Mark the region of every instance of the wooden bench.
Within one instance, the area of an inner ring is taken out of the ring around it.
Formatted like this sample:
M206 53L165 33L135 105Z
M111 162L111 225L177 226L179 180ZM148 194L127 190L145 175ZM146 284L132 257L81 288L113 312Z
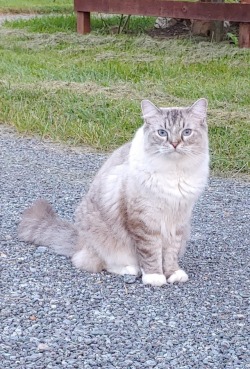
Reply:
M227 21L240 22L239 41L240 47L250 47L250 0L244 0L240 3L205 2L172 1L166 0L74 0L74 8L77 14L77 32L81 34L89 33L91 29L90 14L92 12L114 14L135 15L150 16L186 19L192 19L218 21Z

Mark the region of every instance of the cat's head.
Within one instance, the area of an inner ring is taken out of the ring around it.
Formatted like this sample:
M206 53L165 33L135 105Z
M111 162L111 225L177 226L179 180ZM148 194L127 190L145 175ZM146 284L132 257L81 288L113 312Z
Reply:
M206 154L208 150L208 139L206 119L207 113L207 99L201 98L192 105L188 107L158 108L148 100L143 100L141 104L144 122L144 142L146 151L152 154L170 155L174 158L175 157L183 156L194 157L202 154Z

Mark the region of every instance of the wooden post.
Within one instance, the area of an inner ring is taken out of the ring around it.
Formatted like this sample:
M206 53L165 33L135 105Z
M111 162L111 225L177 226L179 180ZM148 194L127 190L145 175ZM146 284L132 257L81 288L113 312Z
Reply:
M250 23L240 23L239 32L239 46L242 48L250 48Z
M91 29L90 24L90 12L83 12L77 11L77 32L81 34L85 34L90 32Z
M213 21L212 26L211 38L216 42L219 42L223 40L224 34L224 22L222 21ZM225 1L223 0L214 0L211 2L215 3L214 2L218 3L222 3Z
M242 48L250 48L250 23L240 23L239 30L239 46ZM241 3L244 4L250 4L250 0L241 0Z

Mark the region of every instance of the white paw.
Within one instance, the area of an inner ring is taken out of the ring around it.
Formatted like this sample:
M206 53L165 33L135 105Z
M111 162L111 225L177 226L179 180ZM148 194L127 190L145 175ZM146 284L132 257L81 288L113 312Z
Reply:
M172 284L176 282L180 282L182 283L187 281L188 280L188 276L184 270L180 269L176 271L168 278L168 282Z
M139 268L136 266L125 266L127 267L123 267L120 274L123 275L138 275L139 271Z
M142 279L143 284L148 284L154 286L161 286L165 284L166 284L166 279L165 275L161 274L143 274Z

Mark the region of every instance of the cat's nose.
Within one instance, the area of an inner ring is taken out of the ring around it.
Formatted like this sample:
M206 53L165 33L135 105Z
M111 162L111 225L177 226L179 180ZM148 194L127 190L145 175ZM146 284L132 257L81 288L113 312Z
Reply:
M179 143L180 142L171 142L171 144L175 149Z

